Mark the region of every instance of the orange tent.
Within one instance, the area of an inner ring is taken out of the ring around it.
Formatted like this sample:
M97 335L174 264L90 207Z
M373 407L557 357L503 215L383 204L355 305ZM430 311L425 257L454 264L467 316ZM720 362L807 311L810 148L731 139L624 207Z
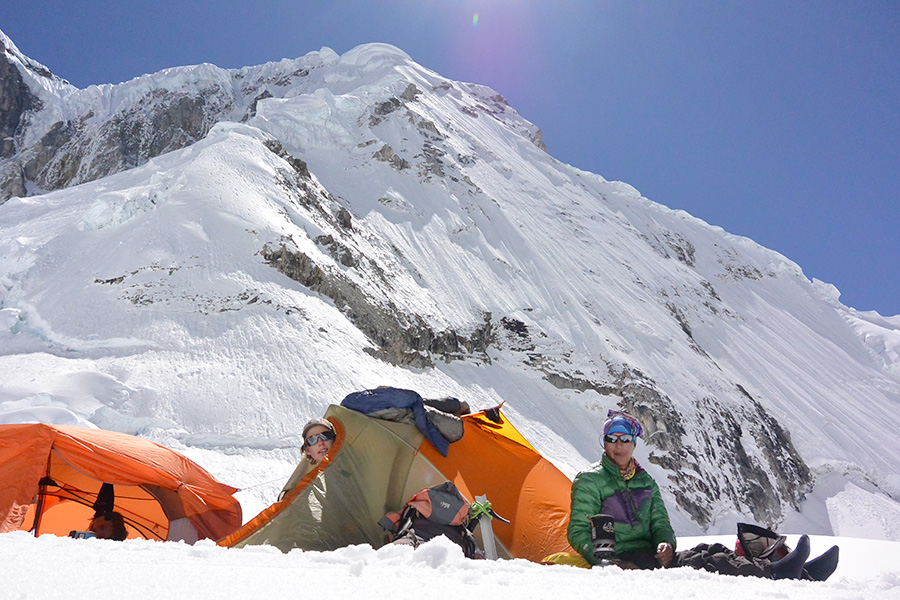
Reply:
M524 558L537 562L553 552L571 550L566 537L570 508L571 481L530 444L498 409L499 423L482 412L464 416L465 433L463 438L452 445L447 458L441 456L434 446L426 442L419 448L420 454L429 460L471 500L480 495L486 495L496 513L510 520L509 524L497 523L493 528L495 535L512 557Z
M511 523L495 522L492 526L499 557L522 558L538 562L550 554L571 550L566 538L571 480L538 453L498 410L463 416L464 434L461 440L451 444L446 458L412 425L372 418L341 406L331 405L325 414L335 427L337 439L325 459L313 469L305 460L287 482L279 500L218 544L228 546L270 544L286 552L296 547L306 550L331 550L354 544L369 544L378 549L387 540L377 521L388 512L399 510L412 493L450 479L470 501L485 495L496 513ZM482 543L479 530L475 537Z
M233 496L237 489L221 483L199 466L177 452L145 439L115 432L78 427L41 424L0 425L0 532L19 530L66 535L72 530L85 530L94 512L92 507L104 482L112 484L115 496L114 509L124 516L130 536L157 540L182 539L190 543L203 538L219 539L240 527L242 519L240 504Z

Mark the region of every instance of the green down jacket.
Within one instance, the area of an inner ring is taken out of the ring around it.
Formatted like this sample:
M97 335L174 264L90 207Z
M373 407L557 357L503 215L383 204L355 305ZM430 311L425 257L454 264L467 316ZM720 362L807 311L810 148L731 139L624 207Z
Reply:
M572 486L570 519L566 535L572 547L591 564L599 562L594 558L588 517L601 513L610 515L615 519L616 554L637 551L655 553L659 543L668 542L675 548L675 536L657 484L641 466L630 480L624 480L614 462L604 453L602 460L576 476Z

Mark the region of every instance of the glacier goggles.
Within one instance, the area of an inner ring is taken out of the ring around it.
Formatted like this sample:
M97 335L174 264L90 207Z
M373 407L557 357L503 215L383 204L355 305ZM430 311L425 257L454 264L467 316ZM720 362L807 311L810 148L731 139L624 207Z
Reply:
M311 435L305 438L304 442L307 447L311 447L315 445L321 441L325 442L335 440L336 438L335 433L328 431L317 434Z
M605 443L614 444L618 442L621 443L633 443L635 440L635 436L626 434L620 435L608 435L604 436Z

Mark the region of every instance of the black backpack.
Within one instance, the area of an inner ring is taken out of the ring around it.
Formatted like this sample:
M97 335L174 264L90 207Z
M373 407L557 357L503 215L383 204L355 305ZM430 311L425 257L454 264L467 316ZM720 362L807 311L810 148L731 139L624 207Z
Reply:
M471 506L451 481L445 482L422 490L411 497L400 512L390 512L378 522L387 532L391 543L406 543L416 547L424 542L443 535L462 548L464 555L469 558L483 558L483 553L478 547L469 526L469 515Z

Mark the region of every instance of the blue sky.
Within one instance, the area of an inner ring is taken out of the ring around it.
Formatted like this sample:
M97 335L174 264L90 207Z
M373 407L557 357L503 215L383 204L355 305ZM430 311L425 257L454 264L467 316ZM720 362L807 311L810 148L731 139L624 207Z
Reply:
M393 43L421 64L449 78L488 85L506 97L521 114L541 128L551 156L609 179L628 182L649 198L772 248L798 263L807 275L836 285L849 307L900 315L900 2L889 0L742 1L720 0L449 0L211 1L160 2L7 0L0 4L0 28L28 55L78 87L123 81L168 67L209 62L229 69L299 56L327 46L341 53L368 41Z

